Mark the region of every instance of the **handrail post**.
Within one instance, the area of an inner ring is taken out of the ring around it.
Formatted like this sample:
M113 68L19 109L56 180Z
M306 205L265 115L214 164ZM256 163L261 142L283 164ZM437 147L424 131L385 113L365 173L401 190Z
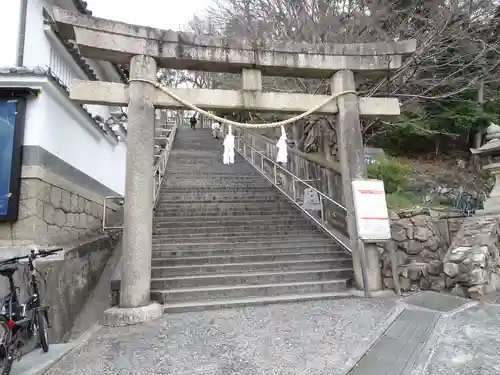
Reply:
M107 200L105 196L103 203L103 210L102 227L103 231L105 230L106 226L105 227L106 221L106 202Z
M323 203L324 201L322 196L319 196L320 202L320 209L321 221L323 225L325 224L324 211Z

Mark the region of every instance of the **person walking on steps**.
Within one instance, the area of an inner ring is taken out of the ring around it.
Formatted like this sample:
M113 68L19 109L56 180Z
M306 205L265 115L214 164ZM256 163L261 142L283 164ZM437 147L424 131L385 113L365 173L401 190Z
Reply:
M219 122L213 122L211 126L212 130L212 134L214 139L219 139L218 134L218 130L219 132L221 123Z
M196 126L197 122L196 116L194 114L190 119L190 125L191 129L193 129L194 130Z

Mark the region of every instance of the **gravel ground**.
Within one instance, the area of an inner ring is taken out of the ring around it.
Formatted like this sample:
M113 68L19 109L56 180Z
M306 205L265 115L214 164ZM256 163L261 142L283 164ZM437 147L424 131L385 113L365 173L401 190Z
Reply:
M448 318L440 327L436 327L436 332L440 332L439 339L424 375L496 375L500 374L500 305L480 304L476 306L460 312Z
M365 352L389 323L389 318L396 311L395 302L390 300L343 299L220 310L167 315L156 321L141 325L119 328L103 328L84 346L63 358L47 375L114 374L130 374L223 375L236 374L240 375L273 374L287 375L292 374L339 375L345 373Z

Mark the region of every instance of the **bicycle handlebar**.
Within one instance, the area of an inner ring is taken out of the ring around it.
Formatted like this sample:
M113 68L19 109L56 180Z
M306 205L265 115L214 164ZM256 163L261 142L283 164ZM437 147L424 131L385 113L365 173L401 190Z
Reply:
M37 248L33 248L32 250L31 248L31 254L24 256L18 257L14 257L4 260L0 260L0 265L19 262L21 260L29 259L31 256L33 260L34 259L40 257L46 257L54 254L58 252L63 250L63 248L56 248L48 250L44 249Z
M33 255L35 257L45 257L56 253L64 249L62 248L56 248L48 250L44 249L37 248L33 248L32 250L31 248L31 255Z

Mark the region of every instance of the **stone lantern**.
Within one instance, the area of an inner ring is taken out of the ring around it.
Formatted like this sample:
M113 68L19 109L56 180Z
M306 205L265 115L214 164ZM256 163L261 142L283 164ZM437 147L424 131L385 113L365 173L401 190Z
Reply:
M500 215L500 126L492 123L486 130L486 139L488 142L476 149L471 149L471 154L479 156L483 163L483 170L489 171L494 176L494 186L488 198L484 203L484 209L476 211L476 215Z

